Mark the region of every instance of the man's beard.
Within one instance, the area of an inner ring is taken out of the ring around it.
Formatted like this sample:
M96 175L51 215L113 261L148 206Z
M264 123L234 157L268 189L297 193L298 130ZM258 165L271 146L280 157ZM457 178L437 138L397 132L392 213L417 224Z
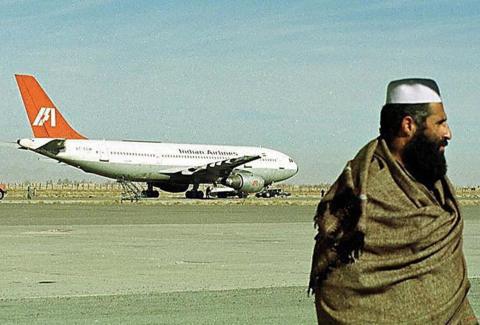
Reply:
M441 145L445 146L449 143L445 139L435 140L429 139L425 134L423 130L418 130L410 142L405 146L402 158L405 164L406 169L419 181L428 187L432 187L435 182L446 175L447 169L447 165L444 152L440 150Z

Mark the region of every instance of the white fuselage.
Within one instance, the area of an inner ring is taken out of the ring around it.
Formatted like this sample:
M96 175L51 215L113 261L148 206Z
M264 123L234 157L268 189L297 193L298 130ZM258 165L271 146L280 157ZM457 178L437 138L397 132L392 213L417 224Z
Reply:
M123 141L93 140L64 140L62 148L55 154L43 151L36 151L49 157L81 169L87 172L96 174L115 179L123 179L132 181L145 182L168 181L173 174L184 172L193 167L199 167L233 158L245 156L261 156L261 158L236 167L234 170L247 172L261 177L269 184L290 178L297 173L298 168L292 158L280 152L271 149L255 147L212 145L184 144L149 142ZM36 138L32 139L22 139L18 142L22 148L36 150L53 139Z

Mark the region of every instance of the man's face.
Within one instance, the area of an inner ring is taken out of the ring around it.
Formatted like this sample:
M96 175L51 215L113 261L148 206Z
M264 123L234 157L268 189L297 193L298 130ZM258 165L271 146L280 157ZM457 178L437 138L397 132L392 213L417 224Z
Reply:
M447 145L452 136L451 131L447 123L447 117L445 113L444 108L442 103L429 103L430 111L430 115L426 119L424 127L424 135L432 141L440 144L439 149L442 152L444 152Z
M451 132L448 126L445 112L441 103L433 103L429 105L430 111L430 115L427 117L423 126L417 126L417 130L411 139L406 145L403 152L403 160L407 169L417 180L430 187L438 180L446 174L447 168L446 160L444 155L445 149L451 137Z

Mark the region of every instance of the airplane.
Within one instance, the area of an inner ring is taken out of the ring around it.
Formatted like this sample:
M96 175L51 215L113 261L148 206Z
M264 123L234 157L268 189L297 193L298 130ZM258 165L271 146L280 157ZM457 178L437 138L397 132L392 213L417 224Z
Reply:
M26 149L90 173L117 180L122 183L143 182L147 184L147 189L140 192L143 197L155 198L159 196L158 188L164 191L177 193L184 192L187 199L204 198L204 193L198 189L200 184L224 185L246 195L259 192L273 183L285 180L295 175L299 168L292 158L285 154L275 150L258 147L168 143L148 141L130 141L90 140L72 128L42 88L34 76L16 74L15 76L33 133L34 137L16 140L21 149ZM191 184L193 189L188 190Z

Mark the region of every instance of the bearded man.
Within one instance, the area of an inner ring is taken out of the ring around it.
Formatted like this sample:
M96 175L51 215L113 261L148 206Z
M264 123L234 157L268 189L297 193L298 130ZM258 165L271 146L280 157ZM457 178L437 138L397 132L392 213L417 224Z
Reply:
M469 284L462 244L463 219L451 184L446 176L447 166L444 153L451 134L437 84L431 79L401 79L388 84L386 104L381 111L380 136L363 147L353 160L349 161L342 173L319 204L314 221L318 231L313 254L309 290L314 293L318 324L478 324L467 298Z

